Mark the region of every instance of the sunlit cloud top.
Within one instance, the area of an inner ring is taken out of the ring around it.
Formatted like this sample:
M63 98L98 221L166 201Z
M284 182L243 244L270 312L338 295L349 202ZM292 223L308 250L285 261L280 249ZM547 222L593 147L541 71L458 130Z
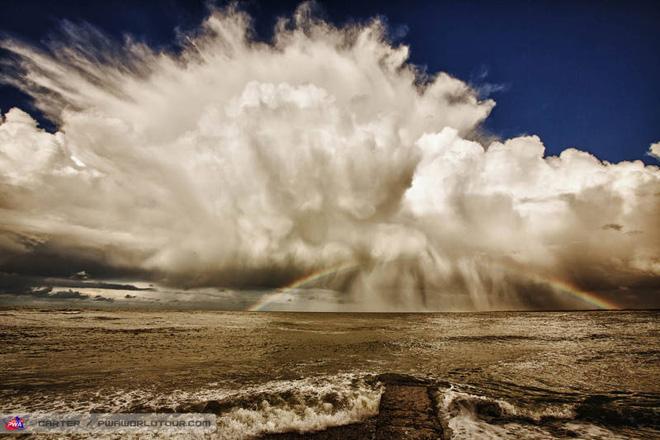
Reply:
M601 298L602 304L624 307L657 306L660 283L660 169L640 161L611 164L575 148L547 157L542 140L534 135L495 140L480 128L495 105L464 82L444 73L424 74L408 62L408 47L387 41L385 25L379 20L338 28L314 17L305 4L290 18L279 20L272 43L254 41L249 16L234 8L213 11L198 31L185 37L185 46L177 53L157 52L128 38L118 43L89 25L64 24L63 35L43 50L17 40L5 39L1 46L13 54L15 63L2 78L34 97L37 107L59 125L56 133L45 132L26 111L14 107L3 115L0 134L0 271L28 276L68 277L83 270L97 278L127 278L145 280L170 288L279 288L315 273L325 273L304 287L336 293L333 303L360 310L447 310L586 307L578 292ZM656 144L648 152L657 157Z

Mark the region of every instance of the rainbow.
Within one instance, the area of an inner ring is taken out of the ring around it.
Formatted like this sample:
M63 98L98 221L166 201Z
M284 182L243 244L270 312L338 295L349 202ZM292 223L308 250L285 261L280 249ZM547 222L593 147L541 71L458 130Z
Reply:
M295 280L287 285L276 290L275 292L263 295L263 296L246 310L251 311L263 311L269 305L285 297L298 289L303 288L314 281L321 279L325 277L346 271L356 269L360 265L355 263L344 263L327 268L317 270Z
M550 286L556 292L561 293L594 307L598 309L611 310L621 309L622 307L613 301L602 297L595 293L580 288L570 283L555 276L548 276L532 270L530 268L512 264L511 262L499 261L496 266L507 272L515 273L516 275L523 274L529 280L543 285Z
M593 292L581 289L568 282L555 277L551 277L543 276L538 273L530 273L529 270L524 271L519 268L515 268L516 273L525 273L528 278L538 283L547 285L551 287L556 291L567 295L582 302L598 309L609 310L614 310L621 309L621 306L613 301L602 297ZM295 280L289 284L278 289L274 293L265 294L250 307L246 310L251 311L264 311L267 306L293 293L298 289L303 288L307 285L315 281L334 274L358 268L361 265L354 263L344 263L328 268L320 269ZM512 267L502 266L503 270L514 271Z
M565 281L556 278L542 277L537 274L534 275L535 280L539 281L552 287L557 291L564 293L589 305L594 306L599 309L612 310L621 309L621 306L611 300L599 296L595 293L581 289Z

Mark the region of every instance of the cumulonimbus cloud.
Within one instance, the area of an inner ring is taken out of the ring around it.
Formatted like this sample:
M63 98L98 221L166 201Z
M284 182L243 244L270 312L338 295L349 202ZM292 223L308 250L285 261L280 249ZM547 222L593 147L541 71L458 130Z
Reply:
M178 53L157 52L128 38L120 45L89 26L63 25L64 36L41 49L15 40L4 40L1 47L13 54L14 68L2 78L32 95L38 108L59 125L56 134L40 129L32 116L15 107L4 114L0 131L0 270L16 272L48 270L134 275L181 287L216 286L282 286L305 274L334 267L353 268L317 282L344 292L351 301L368 309L478 309L580 306L580 301L556 290L560 284L576 292L595 292L613 305L656 306L660 272L660 170L639 161L611 164L571 147L558 156L545 156L543 142L535 135L490 142L479 127L496 103L481 99L466 83L443 73L427 76L408 63L408 47L389 44L381 21L338 28L312 17L303 5L292 18L279 21L271 43L253 40L249 16L233 8L214 11L196 34L186 36Z

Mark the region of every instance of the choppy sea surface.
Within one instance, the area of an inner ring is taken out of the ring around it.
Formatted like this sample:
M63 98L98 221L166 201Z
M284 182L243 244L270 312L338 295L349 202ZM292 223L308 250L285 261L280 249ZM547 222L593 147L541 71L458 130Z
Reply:
M446 428L445 437L455 439L482 438L584 438L589 439L660 438L660 312L591 312L436 314L346 314L214 312L47 310L6 310L0 312L0 400L2 413L48 411L140 412L212 410L219 415L215 438L252 438L275 432L311 432L363 420L376 415L383 387L376 375L393 372L417 376L437 383L436 411Z

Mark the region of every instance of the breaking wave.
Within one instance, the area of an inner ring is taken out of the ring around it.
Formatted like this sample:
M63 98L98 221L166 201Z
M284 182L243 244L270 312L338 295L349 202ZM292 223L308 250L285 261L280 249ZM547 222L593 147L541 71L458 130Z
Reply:
M244 391L223 401L211 400L205 402L204 411L218 413L218 437L227 439L250 438L265 433L318 431L331 427L360 421L377 414L382 388L377 382L349 375L271 383L257 388Z
M477 438L486 439L515 439L522 438L545 439L568 438L595 439L624 439L634 432L636 438L655 438L659 434L658 415L656 410L643 404L636 407L628 405L617 410L606 404L615 399L602 396L589 396L578 402L571 403L558 401L544 404L524 405L505 399L488 397L463 391L452 386L447 389L437 391L436 396L438 416L441 420L445 429L445 437L456 440ZM606 421L607 427L603 426Z
M27 400L13 399L13 411L143 413L211 413L217 415L217 431L209 436L215 439L255 439L269 434L317 432L344 425L369 426L377 415L387 376L364 373L345 373L292 380L276 380L240 388L212 383L193 391L181 390L166 392L149 389L124 390L100 390L59 399L47 394ZM479 439L546 439L569 438L594 439L657 438L660 434L658 396L652 392L647 394L616 392L605 395L584 395L568 393L535 393L534 389L501 385L498 390L474 387L470 385L444 382L423 377L404 376L437 390L433 393L438 418L443 426L445 440Z
M147 413L151 412L164 413L181 412L216 413L218 428L211 438L228 439L247 439L270 433L321 431L328 428L362 421L377 414L383 387L374 377L369 375L340 374L339 375L291 380L273 381L236 390L210 387L206 389L192 392L180 390L172 393L155 393L149 390L117 390L113 392L101 391L92 395L82 395L65 401L50 398L39 401L33 400L22 405L14 406L13 410L33 411L78 412Z

